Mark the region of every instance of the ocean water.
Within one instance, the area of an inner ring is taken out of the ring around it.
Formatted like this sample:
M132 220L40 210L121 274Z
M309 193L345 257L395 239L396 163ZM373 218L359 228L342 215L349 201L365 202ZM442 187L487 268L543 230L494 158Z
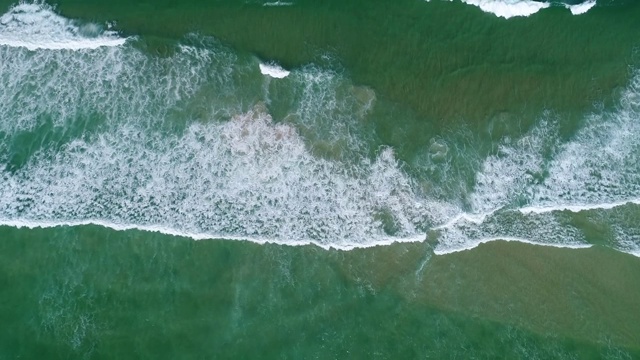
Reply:
M640 358L640 164L640 61L640 3L625 0L545 2L529 0L335 1L64 1L0 3L0 209L1 358L621 358Z

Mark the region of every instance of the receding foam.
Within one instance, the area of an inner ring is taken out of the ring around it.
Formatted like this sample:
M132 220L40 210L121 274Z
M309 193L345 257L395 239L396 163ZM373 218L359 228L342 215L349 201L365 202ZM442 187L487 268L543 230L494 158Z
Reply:
M37 4L21 3L9 9L9 11L0 17L0 46L23 47L30 50L45 49L68 49L72 50L91 49L107 46L118 46L124 44L128 39L120 37L115 31L104 30L99 26L95 24L80 25L55 13L51 7L45 4Z

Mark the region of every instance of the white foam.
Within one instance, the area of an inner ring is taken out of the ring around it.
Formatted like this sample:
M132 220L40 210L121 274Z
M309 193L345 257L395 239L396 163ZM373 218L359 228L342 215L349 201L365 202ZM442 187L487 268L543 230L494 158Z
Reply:
M544 162L543 152L551 146L556 134L554 132L556 125L549 119L541 120L540 124L519 139L513 140L506 138L495 153L487 157L482 164L480 171L476 175L476 182L470 200L473 212L488 214L511 204L516 199L530 196L530 189L535 181L535 175L543 172Z
M614 216L617 212L634 211L624 206L630 204L640 204L640 165L637 161L640 141L637 135L640 131L640 76L635 75L615 111L592 114L585 119L583 127L567 142L560 144L556 128L548 116L529 132L516 141L507 141L500 145L498 153L487 157L476 175L475 188L469 199L471 214L459 215L439 228L443 231L437 250L441 253L472 247L487 239L519 239L541 244L557 246L582 246L586 241L581 230L573 227L572 213L599 210L603 211L586 214L590 219L594 216L601 217L601 222L617 229L615 238L606 239L609 246L620 251L636 254L640 248L640 237L632 231L637 225L626 220L625 216Z
M267 7L286 6L290 6L294 4L291 2L275 1L277 2L268 2L263 4L263 6Z
M547 8L551 5L547 3L528 0L462 0L462 2L479 7L483 11L507 19L514 17L524 17L532 15L543 9Z
M578 15L583 14L587 12L596 5L596 0L590 0L592 1L587 1L579 4L571 5L565 4L566 7L570 10L573 15Z
M608 209L628 203L635 203L640 197L640 164L637 160L640 147L640 139L637 135L640 131L640 114L637 100L640 93L640 77L635 75L628 89L623 92L620 104L615 111L594 114L586 118L584 127L576 133L572 140L557 147L552 160L547 166L547 175L542 183L531 187L529 199L529 211L563 209L574 211L594 209Z
M637 224L637 221L635 216L630 219L623 216L621 220L615 213L613 217L606 219L613 223L612 229L615 243L615 248L619 250L635 256L640 257L640 229ZM629 220L634 223L629 224Z
M71 52L65 51L29 51L23 48L0 47L0 82L2 86L0 93L0 133L14 134L23 131L31 131L44 124L46 118L55 128L86 126L76 122L86 120L86 110L98 115L98 119L107 119L111 122L121 123L128 121L137 122L144 126L152 122L160 122L172 108L198 99L197 92L212 86L222 93L233 87L231 74L234 57L223 51L212 51L200 48L181 46L173 57L150 57L128 45L118 47L103 47L90 51ZM0 143L0 161L3 153L2 148L4 144ZM211 67L211 63L219 63L220 66ZM239 110L228 106L234 112Z
M5 86L0 94L0 129L10 137L23 132L37 131L44 125L72 134L68 142L45 144L15 169L0 168L0 217L7 223L54 224L91 222L113 227L117 224L195 237L252 239L297 245L312 242L325 247L346 248L425 239L424 223L440 223L446 218L440 213L445 206L415 194L410 178L402 171L391 148L382 148L373 160L358 154L348 164L314 156L293 122L275 123L262 105L247 111L241 110L245 94L258 94L265 81L247 81L235 72L256 70L221 50L182 46L173 56L156 58L127 45L80 53L58 52L30 52L14 48L0 49L0 79ZM357 110L358 101L336 97L334 87L353 88L335 75L310 69L297 72L292 78L298 124L318 125L329 134L324 140L333 141L334 126L343 126L348 118L347 111ZM0 159L5 165L7 153L11 154L11 141L0 143ZM323 113L318 104L328 104Z
M266 64L260 63L259 66L261 73L264 75L270 76L270 77L279 79L287 77L290 73L290 72L275 64Z
M443 224L433 227L432 230L445 230L454 227L457 223L462 222L467 222L477 224L482 224L485 220L485 219L493 214L493 212L489 212L487 213L477 214L461 213L452 217L446 222Z
M0 46L23 47L30 50L45 49L59 50L64 49L76 50L85 49L94 49L107 46L120 46L128 40L119 36L116 32L102 29L100 25L92 24L80 25L55 13L51 7L45 4L30 3L21 3L9 9L9 11L0 17Z
M250 113L223 124L191 125L182 137L170 138L144 133L132 126L112 128L110 134L101 134L91 142L77 140L67 146L52 159L42 152L15 175L9 175L7 181L0 185L0 212L11 219L27 222L56 222L60 219L98 219L106 224L137 224L138 228L155 229L168 233L178 231L192 237L214 237L250 239L300 245L312 242L327 247L371 246L406 239L424 239L424 233L416 227L423 217L421 213L430 207L429 202L420 202L420 208L404 173L399 170L390 150L383 150L375 162L348 171L337 164L311 156L293 127L282 124L273 124L267 115ZM388 215L398 229L392 236L386 234L376 215L379 211Z
M182 46L171 57L155 58L126 45L87 52L30 52L19 48L0 47L0 131L7 138L47 125L57 129L86 129L74 139L36 151L15 169L0 169L0 224L33 227L95 224L119 230L138 229L201 239L221 238L294 245L314 244L326 248L348 249L409 241L423 241L429 229L441 233L435 251L440 254L467 249L487 241L506 240L561 247L588 247L583 235L556 210L611 209L640 198L637 166L637 89L632 85L617 113L588 119L586 127L570 142L561 146L545 139L556 139L551 121L545 121L521 138L503 143L497 153L483 160L472 196L466 198L470 213L462 212L455 201L432 200L415 191L414 180L403 171L391 148L381 148L373 160L361 155L370 151L362 143L363 103L353 96L353 85L336 73L311 67L297 68L283 84L256 79L253 85L237 73L255 74L255 62L240 64L238 58L220 49ZM250 94L260 93L264 85L289 85L290 118L276 123L262 106L247 110L243 105L257 102ZM349 162L315 156L311 148L316 141L349 149ZM620 240L611 247L632 253L637 251L637 237L622 230L617 232ZM0 143L0 162L7 163L9 141ZM589 184L595 191L584 193L583 184ZM549 148L552 160L541 160ZM530 204L520 210L518 203Z
M589 245L579 230L571 227L567 221L551 214L537 214L525 215L513 210L502 210L488 214L459 216L445 225L438 227L439 232L438 243L434 250L439 254L449 253L473 248L484 242L499 240L520 241L533 244L560 247L580 247Z
M135 230L159 233L172 236L189 238L195 240L225 240L246 241L261 244L274 244L292 246L301 246L312 245L317 246L326 250L334 249L346 251L352 250L358 248L365 248L381 246L387 246L396 243L420 242L425 240L425 235L416 235L411 237L403 238L388 237L377 239L369 244L353 243L326 244L310 239L294 242L278 239L262 237L238 236L230 236L227 234L219 234L187 232L181 230L158 225L146 225L115 223L99 219L91 219L71 221L44 221L12 220L0 219L0 226L5 226L30 229L85 226L94 225L118 231L126 231Z
M483 11L487 13L491 13L499 17L507 19L515 17L528 17L546 8L549 8L552 4L547 2L543 2L528 0L460 0L464 3L478 7ZM565 7L570 10L573 15L579 15L587 12L596 5L596 0L591 0L578 4L572 5L566 4L562 4Z
M596 204L572 205L562 205L542 207L526 207L518 209L518 211L524 214L540 214L558 211L568 211L576 213L584 211L601 210L608 210L612 209L629 204L633 204L640 205L640 199L630 199L615 202Z

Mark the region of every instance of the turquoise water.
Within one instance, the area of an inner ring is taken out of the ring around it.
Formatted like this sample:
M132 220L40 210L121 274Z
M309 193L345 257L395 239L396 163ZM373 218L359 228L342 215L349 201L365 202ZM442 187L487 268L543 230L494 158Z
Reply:
M244 2L71 2L6 4L0 23L0 242L4 306L0 313L9 325L0 337L2 357L146 357L403 358L424 357L621 358L639 356L638 316L633 309L640 296L639 162L640 74L636 71L640 7L634 2L488 2L478 7L472 2Z

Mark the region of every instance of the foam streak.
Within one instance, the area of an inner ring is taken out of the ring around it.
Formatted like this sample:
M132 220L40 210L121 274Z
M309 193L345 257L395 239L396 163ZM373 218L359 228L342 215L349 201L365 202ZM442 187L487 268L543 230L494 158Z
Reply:
M640 199L633 199L631 200L624 200L615 202L595 204L575 205L560 205L544 207L526 207L518 209L518 211L524 214L540 214L558 211L568 211L576 213L581 211L602 210L608 210L612 209L629 204L633 204L640 205Z

